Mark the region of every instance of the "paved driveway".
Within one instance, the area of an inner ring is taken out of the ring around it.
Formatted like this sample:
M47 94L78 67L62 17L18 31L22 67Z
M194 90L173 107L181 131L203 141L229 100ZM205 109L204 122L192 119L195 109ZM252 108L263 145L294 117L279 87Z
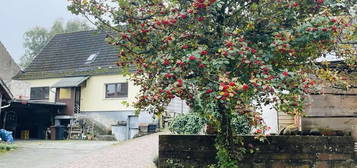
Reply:
M93 152L86 156L74 162L60 166L55 168L154 168L156 167L153 162L154 158L158 155L158 135L161 133L153 134L138 138L123 142L96 152Z
M92 152L99 150L103 148L110 147L115 142L101 141L45 141L31 140L29 141L15 141L18 148L14 151L9 152L4 154L0 154L0 168L49 168L55 165L64 163L76 160Z
M16 143L19 148L14 151L3 154L0 154L0 168L155 168L153 161L158 154L158 137L159 133L158 133L118 143L117 142L103 141L16 141Z

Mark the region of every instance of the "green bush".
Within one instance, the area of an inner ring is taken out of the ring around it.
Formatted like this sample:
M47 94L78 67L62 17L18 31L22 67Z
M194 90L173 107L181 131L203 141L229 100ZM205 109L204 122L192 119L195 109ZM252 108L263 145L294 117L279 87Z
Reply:
M178 115L169 126L169 129L172 133L177 134L199 134L202 130L206 123L207 123L205 119L201 117L198 113L190 112L191 113L182 114ZM251 132L251 128L249 124L249 120L244 116L236 114L232 116L232 127L234 130L234 134L239 135L245 135L250 133Z
M245 135L250 133L251 132L251 128L249 122L249 121L246 116L235 114L233 114L232 119L232 128L234 129L234 133L238 135Z
M169 126L169 129L172 133L177 134L199 134L202 130L206 123L206 120L199 115L199 114L192 112L184 114L182 114L178 115L172 122Z

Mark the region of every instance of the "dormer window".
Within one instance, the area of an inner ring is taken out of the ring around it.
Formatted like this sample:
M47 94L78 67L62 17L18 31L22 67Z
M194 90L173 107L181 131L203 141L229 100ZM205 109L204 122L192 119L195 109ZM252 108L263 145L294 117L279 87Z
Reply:
M100 53L98 52L91 54L87 59L85 63L85 64L89 64L93 62L94 62L94 61L98 55Z

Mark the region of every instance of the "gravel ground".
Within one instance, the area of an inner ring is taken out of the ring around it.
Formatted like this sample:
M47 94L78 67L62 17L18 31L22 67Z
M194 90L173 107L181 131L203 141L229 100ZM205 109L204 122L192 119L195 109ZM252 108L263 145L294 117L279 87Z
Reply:
M158 155L158 135L161 133L157 133L122 142L91 153L84 157L73 162L56 166L56 168L154 168L156 167L153 162L154 158Z

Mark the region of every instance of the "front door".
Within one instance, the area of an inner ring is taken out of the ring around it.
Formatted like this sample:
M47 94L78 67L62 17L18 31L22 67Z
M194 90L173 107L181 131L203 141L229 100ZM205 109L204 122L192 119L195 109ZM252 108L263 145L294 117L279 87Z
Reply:
M81 96L80 98L81 93L81 89L80 87L76 87L75 90L75 102L74 109L74 113L80 113L80 100Z
M63 115L73 115L80 112L80 87L72 87L70 88L57 88L56 91L56 102L61 102L66 103L66 108Z

